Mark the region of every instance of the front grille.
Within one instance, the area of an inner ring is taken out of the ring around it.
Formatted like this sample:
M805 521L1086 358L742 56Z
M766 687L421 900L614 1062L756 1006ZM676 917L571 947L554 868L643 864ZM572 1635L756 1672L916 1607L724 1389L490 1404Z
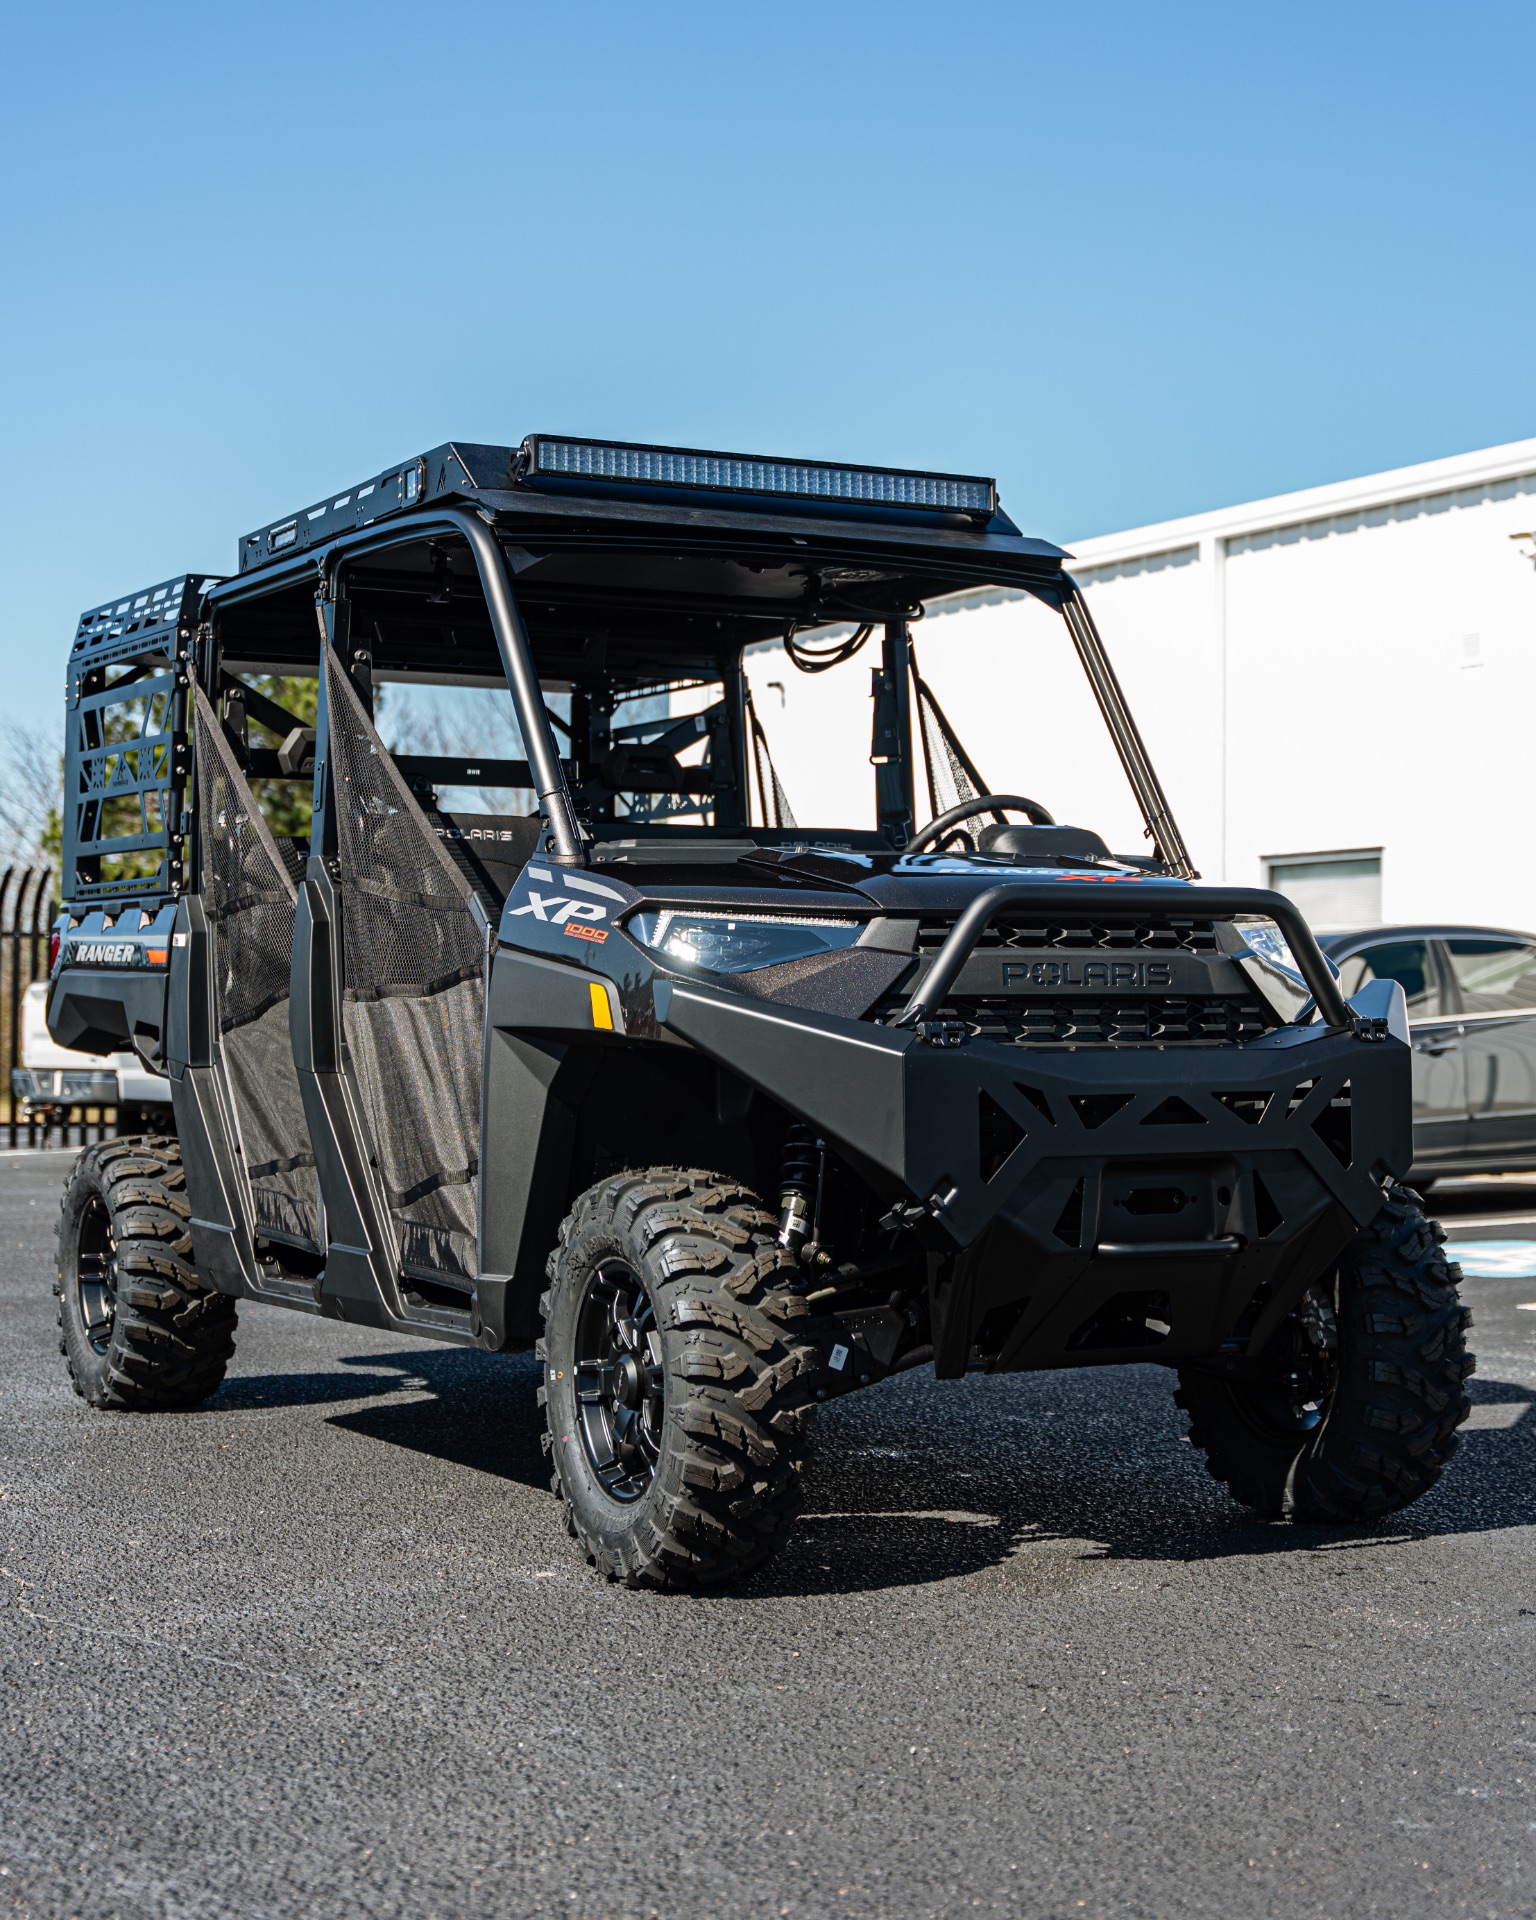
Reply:
M952 996L930 1016L934 1021L959 1023L975 1037L1022 1046L1103 1046L1234 1045L1256 1038L1274 1023L1257 1000L1248 996L1051 998L987 996ZM883 1021L899 1010L905 999L897 995L874 1016Z
M1219 951L1214 924L1210 920L1178 919L1106 919L1074 924L1055 920L1014 918L1004 913L983 930L977 950L1001 947L1082 951L1133 951L1215 953ZM919 920L917 938L918 952L929 953L942 946L958 916Z
M1146 995L1092 989L1068 989L1051 994L952 994L927 1017L964 1035L1025 1047L1232 1046L1256 1038L1275 1024L1273 1015L1253 994L1177 993ZM1208 919L1118 915L1071 921L1030 914L1027 908L1001 915L983 930L976 951L1065 954L1114 953L1220 955L1217 925ZM935 957L958 917L946 914L918 921L916 950L925 960ZM877 1007L870 1017L885 1022L902 1009L912 983ZM1111 967L1089 969L1109 976ZM1066 965L1051 971L1070 973Z

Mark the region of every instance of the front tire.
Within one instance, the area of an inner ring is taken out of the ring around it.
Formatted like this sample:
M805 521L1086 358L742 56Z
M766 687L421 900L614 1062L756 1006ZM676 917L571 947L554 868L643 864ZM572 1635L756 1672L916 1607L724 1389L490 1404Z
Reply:
M1314 1287L1257 1358L1239 1373L1189 1368L1180 1371L1176 1402L1190 1414L1189 1439L1206 1453L1208 1470L1242 1503L1267 1516L1342 1522L1365 1522L1403 1508L1429 1491L1454 1453L1470 1404L1464 1383L1476 1366L1464 1343L1472 1319L1456 1293L1461 1271L1441 1251L1445 1230L1424 1216L1417 1193L1393 1185L1380 1212L1343 1252L1334 1273Z
M59 1227L56 1294L59 1298L60 1347L76 1391L96 1408L120 1410L176 1409L199 1404L220 1386L233 1349L237 1310L235 1299L201 1288L191 1256L190 1209L177 1141L164 1136L110 1140L83 1149L66 1179Z
M746 1188L705 1170L664 1168L618 1175L583 1193L562 1226L542 1302L546 1332L539 1345L554 1490L564 1503L568 1527L599 1572L634 1587L679 1589L728 1581L762 1563L776 1548L799 1507L799 1445L812 1414L820 1350L795 1334L808 1309L791 1287L796 1263L775 1244L775 1219Z

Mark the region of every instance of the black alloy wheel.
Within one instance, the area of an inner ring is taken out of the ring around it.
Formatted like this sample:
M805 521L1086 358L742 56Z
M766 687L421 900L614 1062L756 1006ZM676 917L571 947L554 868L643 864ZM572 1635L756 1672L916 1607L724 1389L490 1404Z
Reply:
M748 1572L771 1555L799 1507L799 1452L825 1371L821 1348L800 1331L809 1317L794 1256L777 1245L777 1212L734 1179L700 1168L657 1167L613 1174L579 1196L560 1228L541 1302L545 1330L538 1344L552 1487L563 1503L567 1527L601 1575L637 1587L674 1590L719 1584Z
M1279 1328L1268 1349L1232 1402L1238 1418L1260 1442L1273 1446L1301 1445L1323 1424L1338 1380L1337 1276L1310 1289L1297 1310Z
M111 1345L117 1314L117 1252L108 1208L97 1194L88 1199L79 1221L75 1284L80 1324L84 1337L94 1354L106 1355Z
M60 1215L55 1293L58 1300L60 1345L74 1388L91 1406L120 1411L191 1407L217 1390L232 1354L237 1312L236 1299L201 1285L193 1256L190 1203L177 1141L167 1135L110 1139L87 1147L79 1154L66 1179Z
M574 1360L578 1423L587 1460L604 1491L615 1501L627 1503L643 1498L654 1480L661 1451L665 1396L662 1350L654 1306L643 1282L625 1261L610 1258L589 1276L577 1315Z

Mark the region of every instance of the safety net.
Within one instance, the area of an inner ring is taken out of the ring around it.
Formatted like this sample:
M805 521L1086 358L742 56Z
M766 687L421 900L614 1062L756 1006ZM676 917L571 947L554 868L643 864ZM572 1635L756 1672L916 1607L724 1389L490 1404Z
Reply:
M328 725L336 807L342 925L344 1033L390 1212L398 1232L401 1266L406 1275L468 1284L475 1277L486 924L473 908L473 888L440 843L373 725L338 657L327 654Z
M761 824L774 828L794 828L798 824L771 756L765 731L755 709L749 688L746 694L746 714L752 757L752 769L755 773L761 812Z
M289 1004L296 893L291 861L279 847L238 764L212 704L197 687L195 707L203 895L212 930L219 1049L237 1121L258 1232L271 1238L319 1250L319 1215L314 1164L290 1043Z
M918 670L915 647L909 653L913 693L921 731L930 813L930 818L990 791L930 688Z

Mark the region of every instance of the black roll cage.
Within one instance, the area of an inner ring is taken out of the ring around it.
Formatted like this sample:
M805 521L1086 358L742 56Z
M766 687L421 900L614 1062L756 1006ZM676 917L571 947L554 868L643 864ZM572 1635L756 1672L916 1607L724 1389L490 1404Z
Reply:
M567 866L586 866L587 855L549 716L543 701L533 650L500 537L482 512L466 507L442 507L339 536L323 547L230 579L210 589L206 601L220 608L257 600L306 581L315 581L318 602L334 602L347 567L365 556L418 543L435 535L460 536L469 547L527 755L530 775L547 836L546 857ZM1186 846L1090 612L1076 582L1063 571L1051 585L1030 583L1024 588L1061 613L1162 866L1173 878L1198 878ZM881 825L911 806L911 729L907 695L907 623L900 618L886 621L882 670L896 747L889 769L877 768ZM974 584L996 584L989 569Z

